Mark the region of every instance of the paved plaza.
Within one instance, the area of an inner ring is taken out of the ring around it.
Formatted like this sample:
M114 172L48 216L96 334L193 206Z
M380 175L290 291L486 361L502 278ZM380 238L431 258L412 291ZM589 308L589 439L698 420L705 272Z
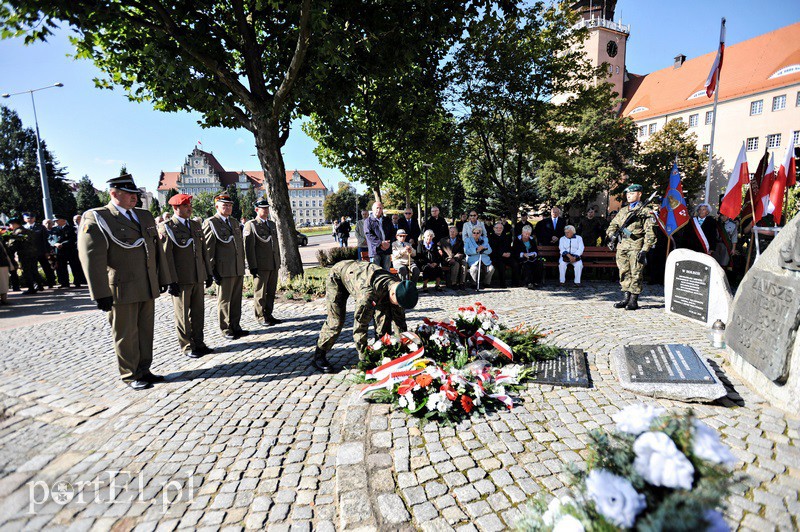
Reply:
M0 402L0 529L5 530L172 530L176 529L285 530L403 529L497 531L513 527L528 498L542 492L560 494L565 491L565 464L584 462L588 431L613 426L611 415L633 402L657 403L670 408L693 408L704 421L718 429L739 460L737 467L745 476L728 501L727 517L734 530L791 530L800 527L800 450L797 446L800 420L770 406L736 377L720 351L711 347L705 327L663 312L662 287L647 287L637 313L611 308L620 293L612 283L588 281L582 289L488 290L478 297L510 326L523 322L552 332L550 342L587 351L591 377L590 389L528 385L517 408L450 426L424 424L384 405L358 401L354 369L324 376L307 367L324 315L323 303L277 304L275 314L287 322L273 327L257 326L248 300L242 326L254 333L238 341L226 341L217 330L215 300L206 299L206 341L218 352L195 361L180 355L168 297L157 299L154 370L169 380L145 392L130 391L119 379L105 315L95 309L84 290L40 297L38 303L52 310L44 320L36 315L34 304L23 305L0 314ZM692 405L637 396L620 388L610 367L609 354L619 344L690 343L700 355L709 358L730 393L714 404ZM413 327L425 316L444 317L461 305L476 301L475 293L426 294L408 318ZM353 314L331 356L333 362L352 367L357 360L349 331ZM56 297L69 298L71 305L52 303Z

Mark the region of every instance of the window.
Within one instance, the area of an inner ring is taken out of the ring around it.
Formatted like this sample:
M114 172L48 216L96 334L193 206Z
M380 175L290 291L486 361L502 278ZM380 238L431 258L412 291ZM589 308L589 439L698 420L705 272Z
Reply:
M781 95L773 98L772 111L778 111L786 108L786 95Z
M650 134L654 134L656 132L657 128L657 124L654 123L649 125L649 132Z
M781 143L781 133L775 134L767 135L767 148L776 148L780 147Z
M758 150L759 141L759 137L751 137L753 138L748 138L746 142L746 147L747 151L754 151Z
M751 102L750 110L750 114L751 116L755 115L759 115L762 114L763 110L763 100L759 100Z
M800 146L800 130L793 132L793 143L795 147L796 147Z
M800 91L798 91L796 99L796 106L800 106Z
M703 151L707 154L709 154L710 148L710 144L704 144L703 147Z
M699 119L699 115L698 114L694 114L689 116L689 127L696 127L698 124Z
M646 136L647 134L647 126L645 125L643 125L638 128L638 136L641 137Z
M705 115L705 123L706 125L710 125L712 123L713 119L713 111L707 111Z

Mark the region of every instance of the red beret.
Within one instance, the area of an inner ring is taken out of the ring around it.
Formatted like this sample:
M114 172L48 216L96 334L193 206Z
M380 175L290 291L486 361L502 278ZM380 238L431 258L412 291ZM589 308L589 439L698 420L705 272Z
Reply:
M168 204L174 206L178 206L187 204L191 204L192 196L187 194L177 194L169 199Z

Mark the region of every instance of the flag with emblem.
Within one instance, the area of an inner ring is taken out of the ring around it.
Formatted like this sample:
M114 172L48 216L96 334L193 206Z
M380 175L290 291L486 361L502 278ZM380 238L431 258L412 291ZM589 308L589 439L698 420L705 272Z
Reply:
M672 237L673 234L687 224L690 218L685 199L683 193L681 177L677 163L674 163L670 173L668 186L662 201L659 211L659 224L667 236Z

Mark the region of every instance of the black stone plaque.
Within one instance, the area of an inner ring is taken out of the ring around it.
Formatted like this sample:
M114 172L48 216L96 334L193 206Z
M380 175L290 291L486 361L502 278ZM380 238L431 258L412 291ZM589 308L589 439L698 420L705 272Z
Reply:
M673 383L714 384L715 380L692 347L680 344L668 344L666 345L634 345L624 346L625 357L631 382L636 383Z
M540 384L548 384L572 387L589 387L588 369L584 351L579 349L566 349L563 354L552 360L537 361L532 364L533 373L530 379L533 382Z
M786 275L779 275L768 271L752 269L746 283L740 285L731 319L726 331L726 342L733 350L770 379L780 383L785 381L788 376L792 350L800 319L800 279Z
M700 262L690 260L676 261L673 282L672 297L670 303L670 311L706 323L708 316L710 267Z

